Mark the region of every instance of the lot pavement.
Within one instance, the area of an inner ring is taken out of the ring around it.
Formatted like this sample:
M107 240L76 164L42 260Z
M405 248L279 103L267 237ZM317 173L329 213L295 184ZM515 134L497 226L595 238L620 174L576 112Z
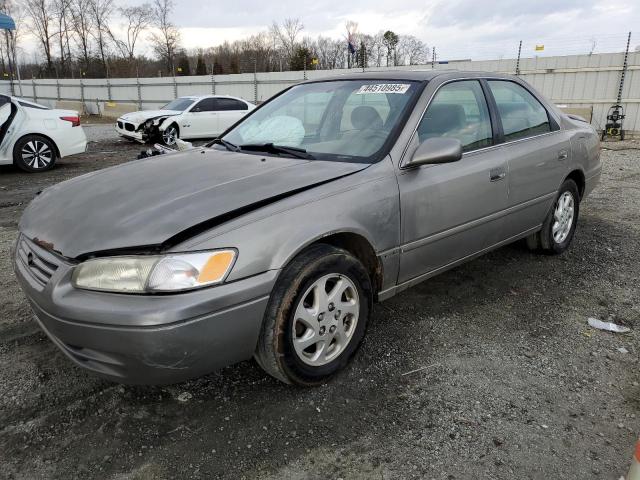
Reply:
M168 387L129 387L100 380L72 365L38 329L12 272L10 251L21 211L39 189L80 174L133 159L141 148L95 129L88 154L62 161L53 172L29 176L10 167L0 167L0 300L0 478L152 479L156 478L313 479L337 478L520 479L618 479L627 469L640 425L639 347L640 315L640 145L611 143L603 153L604 171L601 187L583 203L579 226L571 249L561 257L536 256L518 244L504 248L422 284L375 307L367 337L352 366L327 386L309 390L288 387L270 378L252 362L245 362L197 380ZM587 327L587 317L608 318L632 328L630 335L610 334Z

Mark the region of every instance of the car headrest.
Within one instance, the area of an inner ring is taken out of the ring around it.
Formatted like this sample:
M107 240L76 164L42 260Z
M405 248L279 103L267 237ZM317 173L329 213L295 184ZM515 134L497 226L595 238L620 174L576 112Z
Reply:
M433 104L428 109L424 119L419 128L419 135L441 134L462 128L466 125L466 115L463 107L458 104Z
M370 106L358 106L352 111L351 118L351 122L354 128L358 130L371 129L381 129L383 126L383 121L376 109Z

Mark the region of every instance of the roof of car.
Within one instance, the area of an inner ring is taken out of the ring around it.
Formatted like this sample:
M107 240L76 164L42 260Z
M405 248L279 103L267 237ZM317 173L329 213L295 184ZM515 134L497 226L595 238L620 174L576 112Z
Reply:
M510 76L493 72L468 71L452 70L435 70L431 69L403 70L399 69L397 70L373 71L344 73L316 79L310 80L311 82L341 80L389 80L428 81L439 76L452 76L457 75L463 77L481 77L483 76L501 78L507 78Z
M198 100L206 98L230 98L245 101L245 100L239 97L232 96L228 95L216 94L209 94L205 95L188 95L177 97L179 98L195 100Z

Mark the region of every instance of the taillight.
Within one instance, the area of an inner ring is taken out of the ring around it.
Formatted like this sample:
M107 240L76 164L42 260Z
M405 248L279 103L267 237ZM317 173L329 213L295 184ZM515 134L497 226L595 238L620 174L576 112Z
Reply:
M64 116L59 118L62 119L60 120L71 122L73 128L80 125L80 117L78 116Z

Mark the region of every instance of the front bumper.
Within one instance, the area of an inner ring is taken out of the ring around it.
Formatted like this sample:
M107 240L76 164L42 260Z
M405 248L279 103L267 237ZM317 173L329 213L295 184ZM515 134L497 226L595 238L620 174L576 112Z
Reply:
M76 289L70 284L73 264L39 247L21 236L17 241L14 265L17 277L31 305L40 326L61 351L76 364L116 382L138 384L169 384L200 376L231 364L251 358L254 352L268 300L278 272L272 271L220 286L178 294L166 295L130 295L95 292Z
M136 141L142 143L146 143L148 139L148 135L144 131L140 130L126 130L125 128L121 128L118 124L126 125L124 124L128 122L123 122L122 120L118 119L114 126L114 128L117 134L130 140Z

